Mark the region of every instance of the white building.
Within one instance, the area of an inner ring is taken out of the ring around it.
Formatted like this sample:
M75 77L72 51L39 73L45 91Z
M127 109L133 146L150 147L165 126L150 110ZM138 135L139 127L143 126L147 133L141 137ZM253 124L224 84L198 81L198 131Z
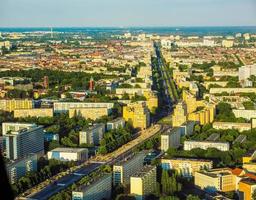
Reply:
M209 148L215 148L221 151L229 151L230 146L228 142L224 142L208 141L185 141L184 144L184 150L189 151L196 148L200 148L206 150Z
M47 153L48 159L55 159L63 161L84 161L88 160L88 149L84 148L55 148Z
M82 144L90 144L99 145L101 140L103 139L103 135L105 132L105 124L101 123L100 124L96 124L84 131L80 131L79 134L79 143Z
M178 148L180 145L181 130L178 126L178 128L175 128L167 130L166 132L161 135L161 149L162 151L166 151L170 148Z
M113 129L124 128L125 124L125 120L124 119L120 117L120 118L115 119L109 122L107 122L107 131L109 131Z
M249 80L248 79L253 75L255 75L256 77L256 64L252 65L249 65L243 66L239 68L239 80L241 84L242 82L242 85L247 86L245 87L252 86L252 82Z

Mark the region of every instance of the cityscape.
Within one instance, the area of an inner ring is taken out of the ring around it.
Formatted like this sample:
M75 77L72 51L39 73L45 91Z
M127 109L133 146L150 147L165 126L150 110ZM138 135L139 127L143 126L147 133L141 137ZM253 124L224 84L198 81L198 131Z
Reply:
M87 15L77 8L89 3L92 7L90 23L78 25L71 18L65 21L64 12L50 12L47 6L40 8L41 2L37 6L28 0L22 19L14 19L6 13L0 14L0 58L0 161L1 167L0 200L202 200L256 200L256 13L256 4L251 0L234 0L234 5L244 5L243 11L249 8L239 22L236 15L231 20L221 8L228 5L217 0L214 4L220 6L219 15L214 21L210 20L211 11L209 5L215 1L208 0L196 9L186 0L180 2L172 1L177 13L185 11L186 3L196 14L198 9L209 8L209 16L201 21L210 23L199 23L200 14L189 15L190 10L185 18L170 19L170 24L166 24L166 19L161 21L164 15L168 18L169 14L163 14L164 7L153 15L159 20L159 24L149 17L142 25L140 19L135 19L141 3L134 7L134 17L128 18L127 12L132 13L131 6L110 0L108 5L104 2L114 20L107 15L105 21L100 14L92 15L96 5L86 0L80 4L73 5L78 9L74 16ZM45 19L33 19L32 14L40 11L45 9ZM115 11L121 9L119 5L128 6L122 12L119 19ZM150 11L156 5L149 0L149 5L142 5ZM63 7L71 4L63 0ZM48 7L56 8L56 1ZM142 11L142 16L148 16L147 11ZM60 14L64 19L54 18ZM52 16L52 21L47 25L44 20L50 21ZM126 17L123 26L119 23ZM14 5L5 3L6 8ZM14 11L20 6L13 6ZM32 13L26 12L30 8Z

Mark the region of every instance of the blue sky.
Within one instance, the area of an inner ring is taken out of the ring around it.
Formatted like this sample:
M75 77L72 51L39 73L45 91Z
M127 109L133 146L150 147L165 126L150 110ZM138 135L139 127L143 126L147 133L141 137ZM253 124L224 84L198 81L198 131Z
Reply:
M256 25L256 0L0 0L0 27L64 27L107 26L242 26Z

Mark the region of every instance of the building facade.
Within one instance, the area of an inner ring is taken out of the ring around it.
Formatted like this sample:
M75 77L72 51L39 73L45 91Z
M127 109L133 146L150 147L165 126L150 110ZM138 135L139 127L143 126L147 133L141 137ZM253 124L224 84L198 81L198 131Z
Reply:
M88 144L99 145L101 140L103 139L103 135L105 132L105 124L99 123L101 124L96 124L84 131L80 131L79 134L79 143L82 144Z
M51 108L39 108L33 109L34 108L30 109L15 109L14 112L14 118L27 117L53 117L53 109Z
M56 159L62 161L84 161L88 160L88 149L84 148L55 148L47 153L48 160L49 159Z
M180 135L181 129L179 127L175 127L175 128L167 130L165 133L161 134L161 149L162 151L166 151L170 148L178 148L180 145L180 141L181 133Z
M228 142L224 142L208 141L185 141L184 144L184 150L189 151L196 148L200 148L206 150L209 148L215 148L221 151L229 151L230 146Z
M125 124L125 120L124 119L120 117L121 118L117 118L109 122L107 122L107 131L114 130L112 129L124 128Z

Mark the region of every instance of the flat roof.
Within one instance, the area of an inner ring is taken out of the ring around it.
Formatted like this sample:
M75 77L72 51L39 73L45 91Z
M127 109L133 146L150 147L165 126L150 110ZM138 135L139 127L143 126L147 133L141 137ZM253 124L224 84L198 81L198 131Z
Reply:
M51 152L58 152L56 151L61 152L75 153L80 152L88 149L86 148L65 148L60 147L56 148L50 151Z
M142 177L150 171L155 168L155 166L147 165L145 166L138 172L137 172L130 177Z

